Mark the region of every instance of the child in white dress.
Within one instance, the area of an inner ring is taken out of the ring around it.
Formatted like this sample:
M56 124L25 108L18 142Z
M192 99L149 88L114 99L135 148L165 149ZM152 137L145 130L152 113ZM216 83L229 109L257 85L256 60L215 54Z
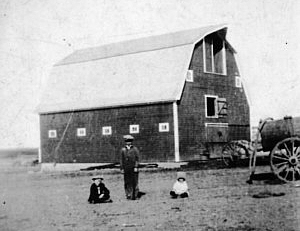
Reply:
M170 192L171 197L175 199L175 198L179 197L184 198L189 196L188 187L186 180L186 176L185 172L178 172L177 175L177 179L173 186L173 188Z

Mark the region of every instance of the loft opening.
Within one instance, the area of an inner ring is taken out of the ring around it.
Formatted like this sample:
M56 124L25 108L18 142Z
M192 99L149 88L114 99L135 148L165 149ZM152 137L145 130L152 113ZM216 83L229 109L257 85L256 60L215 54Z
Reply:
M212 33L214 34L207 35L204 39L203 51L204 69L205 72L219 74L226 75L226 60L225 43L224 39L222 37L219 33Z

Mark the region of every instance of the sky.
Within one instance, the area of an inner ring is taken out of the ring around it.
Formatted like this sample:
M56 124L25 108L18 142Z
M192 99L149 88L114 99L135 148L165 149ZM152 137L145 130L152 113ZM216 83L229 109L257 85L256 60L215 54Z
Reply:
M237 57L241 75L250 105L251 115L251 126L256 126L260 118L272 117L276 119L281 118L286 115L300 116L300 67L299 63L300 55L299 41L300 37L300 5L299 0L164 0L35 0L1 0L0 5L0 105L0 148L38 147L40 142L39 135L39 117L36 110L43 91L47 86L46 82L53 65L76 50L129 39L216 24L228 24L227 39L237 52Z

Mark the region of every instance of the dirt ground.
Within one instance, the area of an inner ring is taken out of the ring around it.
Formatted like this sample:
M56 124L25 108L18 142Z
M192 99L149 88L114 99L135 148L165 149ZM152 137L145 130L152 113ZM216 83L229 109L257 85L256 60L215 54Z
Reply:
M1 159L0 169L0 196L1 200L0 219L0 230L6 231L21 230L115 230L211 230L237 231L250 230L276 230L281 231L300 230L299 218L300 214L300 187L294 184L283 184L262 174L259 180L254 181L252 185L247 184L248 171L246 167L234 168L204 169L185 169L191 197L183 199L170 199L169 193L176 176L176 170L160 171L143 169L140 173L140 190L146 193L141 199L133 201L125 200L123 185L123 176L116 170L110 170L83 171L63 173L43 173L39 171L40 165L33 166L29 165L30 157L25 158ZM101 204L88 204L87 200L91 181L91 175L104 174L106 186L110 189L113 203ZM256 174L270 172L269 166L259 166ZM261 198L256 198L263 193L268 196Z

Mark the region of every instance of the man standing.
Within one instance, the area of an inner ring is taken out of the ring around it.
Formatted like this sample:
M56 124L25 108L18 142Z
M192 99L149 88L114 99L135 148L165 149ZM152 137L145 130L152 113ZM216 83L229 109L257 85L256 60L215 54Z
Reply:
M122 173L124 174L124 183L126 198L129 199L134 200L138 197L139 193L138 182L138 174L139 154L139 150L134 146L132 144L134 137L130 135L126 135L123 137L126 144L121 150L120 168Z

